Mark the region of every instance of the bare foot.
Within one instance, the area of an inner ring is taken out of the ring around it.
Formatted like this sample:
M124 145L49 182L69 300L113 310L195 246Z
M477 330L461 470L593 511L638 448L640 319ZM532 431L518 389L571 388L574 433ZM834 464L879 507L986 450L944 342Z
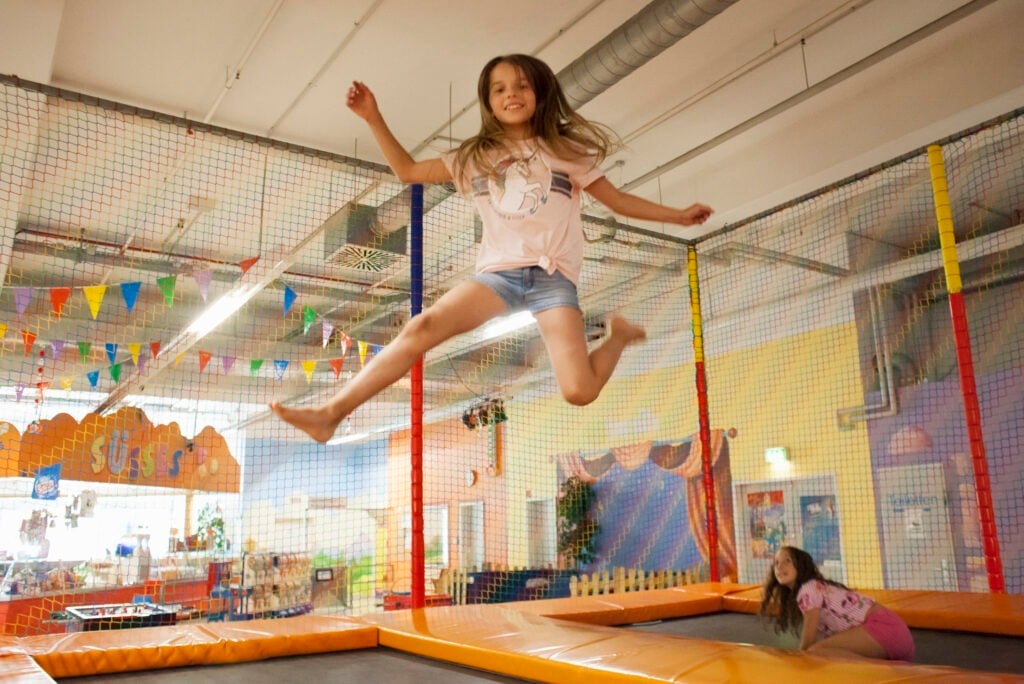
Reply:
M640 327L619 316L612 316L607 321L606 326L609 332L609 337L616 337L620 339L624 345L628 345L641 342L646 340L646 331Z
M325 406L292 408L286 407L275 401L268 404L272 413L291 425L306 433L316 441L322 443L327 442L334 434L343 417L335 418Z

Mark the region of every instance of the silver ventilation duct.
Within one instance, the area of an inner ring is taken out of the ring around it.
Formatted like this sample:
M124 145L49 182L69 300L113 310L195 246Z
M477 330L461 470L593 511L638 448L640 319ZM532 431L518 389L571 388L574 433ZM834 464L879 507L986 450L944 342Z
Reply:
M736 0L655 0L621 25L556 75L571 105L577 108L588 102L693 31L729 7Z

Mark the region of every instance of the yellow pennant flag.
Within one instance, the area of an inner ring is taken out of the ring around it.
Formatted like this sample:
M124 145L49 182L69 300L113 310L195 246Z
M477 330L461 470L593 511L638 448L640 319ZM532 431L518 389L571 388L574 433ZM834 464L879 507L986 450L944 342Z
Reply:
M173 365L176 367L178 366L184 354L182 353L183 354L178 354L175 358Z
M1 339L5 336L7 328L8 328L7 324L4 324L0 323L0 339Z
M93 319L97 318L99 310L107 288L105 285L99 285L95 286L87 286L82 288L83 292L85 296Z
M313 373L315 369L316 364L316 360L305 360L300 363L303 369L308 383L310 383L312 379Z
M71 390L73 383L73 378L69 377L62 377L60 381L62 389L67 390Z
M358 354L360 359L361 365L365 365L365 359L367 354L368 346L367 342L361 341L357 341L358 350Z
M138 364L141 348L141 343L130 343L127 345L129 349L133 363L136 367Z

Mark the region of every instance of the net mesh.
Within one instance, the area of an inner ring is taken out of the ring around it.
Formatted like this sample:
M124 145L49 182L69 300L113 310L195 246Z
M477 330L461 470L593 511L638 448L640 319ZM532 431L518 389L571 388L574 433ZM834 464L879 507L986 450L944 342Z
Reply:
M327 444L319 444L268 414L267 401L310 407L328 399L392 340L410 317L409 190L374 164L195 124L57 90L5 81L0 86L0 270L1 520L4 632L18 635L201 619L226 620L307 613L356 614L410 606L413 574L409 378L405 377L346 417ZM477 603L649 589L709 579L712 542L720 578L760 583L775 547L785 542L807 548L830 575L855 586L990 591L977 499L979 456L970 449L926 156L915 154L719 232L696 245L710 423L707 445L700 438L686 241L602 218L585 218L586 256L579 285L586 335L597 346L609 315L619 313L647 328L648 342L628 349L598 401L582 408L563 400L534 322L514 315L444 343L424 357L423 507L427 603ZM1014 115L944 143L993 507L1007 592L1021 593L1021 465L1013 459L1021 418L1020 214L1024 189L1020 119ZM444 185L424 191L424 307L472 274L481 228L471 205ZM708 491L713 493L715 527L707 529Z

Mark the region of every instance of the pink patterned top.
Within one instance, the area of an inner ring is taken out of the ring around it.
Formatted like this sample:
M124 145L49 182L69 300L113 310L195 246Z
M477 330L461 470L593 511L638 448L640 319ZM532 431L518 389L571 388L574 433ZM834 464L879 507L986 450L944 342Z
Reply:
M854 591L816 580L810 580L802 585L798 591L797 602L802 614L817 608L821 608L818 632L824 638L845 630L862 625L868 612L876 604L873 600Z

